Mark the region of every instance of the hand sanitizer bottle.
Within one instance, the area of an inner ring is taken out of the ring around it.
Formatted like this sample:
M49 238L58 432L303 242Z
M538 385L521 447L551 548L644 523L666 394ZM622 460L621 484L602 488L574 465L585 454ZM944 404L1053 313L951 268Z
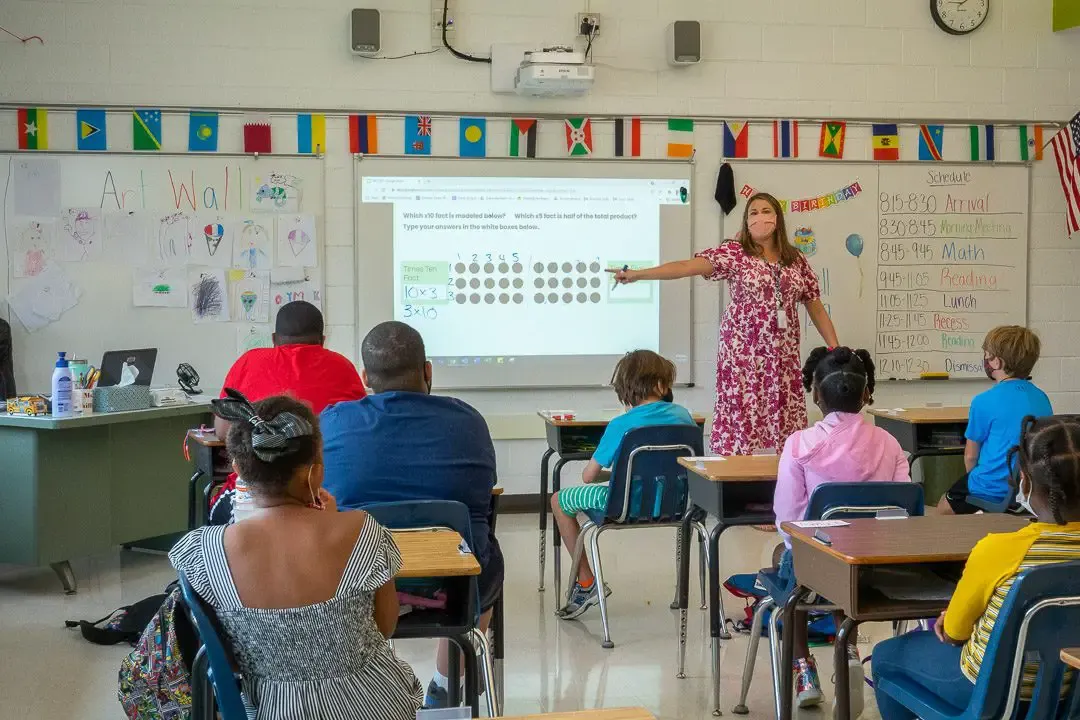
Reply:
M67 417L73 415L72 398L72 373L65 352L59 352L52 378L51 390L52 394L52 416L57 417Z

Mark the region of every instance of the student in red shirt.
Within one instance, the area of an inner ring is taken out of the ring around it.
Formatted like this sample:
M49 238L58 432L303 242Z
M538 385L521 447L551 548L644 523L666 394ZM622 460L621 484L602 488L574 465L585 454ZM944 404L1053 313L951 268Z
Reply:
M232 388L242 393L252 402L279 395L291 396L310 406L316 415L334 403L363 399L366 393L356 367L343 356L324 347L324 323L321 311L309 302L295 301L283 306L277 315L272 347L249 350L235 362L226 377L221 396L225 397L224 388ZM232 496L235 485L235 475L230 475L229 479L211 500L210 524L227 524L232 514ZM215 416L215 431L219 438L226 438L230 423Z

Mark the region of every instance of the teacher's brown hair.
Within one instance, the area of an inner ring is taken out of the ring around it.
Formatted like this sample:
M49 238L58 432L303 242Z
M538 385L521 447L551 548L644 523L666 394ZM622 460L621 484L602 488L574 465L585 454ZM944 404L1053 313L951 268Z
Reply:
M746 254L752 256L759 257L763 256L762 248L752 239L749 228L750 213L756 201L762 201L768 204L775 215L776 223L774 234L781 264L787 266L792 264L799 260L801 256L799 252L791 243L787 233L784 213L778 200L769 193L759 192L750 197L744 209L741 230L737 238Z

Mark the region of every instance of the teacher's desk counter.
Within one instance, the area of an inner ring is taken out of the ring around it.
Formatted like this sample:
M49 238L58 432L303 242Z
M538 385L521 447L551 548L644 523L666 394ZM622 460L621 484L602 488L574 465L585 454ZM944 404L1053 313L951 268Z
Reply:
M75 581L67 561L145 539L182 531L187 528L187 478L192 472L181 448L188 429L211 419L209 407L204 403L125 412L99 413L60 418L0 414L0 563L54 567L68 592L75 592Z

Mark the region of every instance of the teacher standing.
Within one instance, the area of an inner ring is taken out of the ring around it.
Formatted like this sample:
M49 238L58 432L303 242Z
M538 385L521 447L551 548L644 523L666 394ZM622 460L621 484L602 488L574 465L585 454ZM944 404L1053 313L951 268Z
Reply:
M838 345L835 329L821 301L819 283L810 265L789 241L780 203L768 193L753 194L746 206L739 238L696 254L694 258L639 270L620 270L615 273L616 282L630 283L642 280L666 280L700 276L714 281L727 280L730 300L720 323L716 381L717 393L710 450L716 455L743 455L766 449L780 450L789 434L808 425L801 374L799 304L805 305L810 318L829 347Z

